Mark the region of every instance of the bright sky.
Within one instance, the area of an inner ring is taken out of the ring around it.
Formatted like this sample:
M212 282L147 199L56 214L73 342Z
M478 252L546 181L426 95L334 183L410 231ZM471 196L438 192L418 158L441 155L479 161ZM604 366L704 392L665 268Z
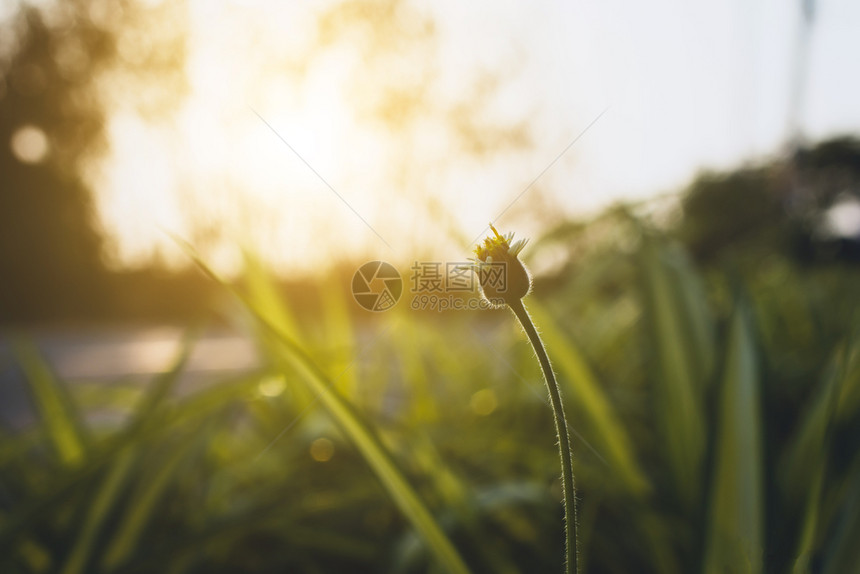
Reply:
M187 71L191 89L176 116L156 126L128 111L117 108L110 125L114 151L96 182L106 228L116 237L116 256L126 264L144 259L156 244L171 252L163 227L194 239L189 220L224 238L206 253L224 269L235 268L241 243L252 244L283 269L307 269L320 260L352 256L406 262L425 257L463 258L472 239L503 211L499 226L531 236L541 232L539 213L587 215L620 198L634 199L679 188L702 168L726 168L783 151L789 131L789 113L801 20L800 0L745 0L686 2L682 0L537 2L411 2L388 20L362 26L360 11L320 40L318 22L337 2L300 2L191 0L191 36ZM844 0L819 0L807 53L808 75L798 118L803 131L811 140L860 130L860 3ZM591 127L531 188L516 199L590 123ZM402 119L395 129L379 120L380 110ZM421 40L422 19L434 21L434 35ZM456 239L445 231L450 225L464 237Z

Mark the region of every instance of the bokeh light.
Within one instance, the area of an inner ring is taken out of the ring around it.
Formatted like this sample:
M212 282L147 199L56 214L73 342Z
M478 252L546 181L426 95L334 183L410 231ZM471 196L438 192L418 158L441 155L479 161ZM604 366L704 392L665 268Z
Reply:
M47 137L43 130L33 125L26 125L17 129L12 135L10 145L13 153L19 161L30 164L34 164L42 162L47 156L49 149L49 145Z
M334 456L335 450L333 442L329 439L325 437L320 437L311 442L309 451L312 458L318 462L328 462Z

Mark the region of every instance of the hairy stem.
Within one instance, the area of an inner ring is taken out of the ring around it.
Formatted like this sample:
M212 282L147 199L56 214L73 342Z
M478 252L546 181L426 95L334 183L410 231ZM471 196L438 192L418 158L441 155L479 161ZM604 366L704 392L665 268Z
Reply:
M576 496L573 470L572 451L569 434L560 391L545 348L531 318L520 300L508 304L525 331L541 365L549 395L557 434L562 473L563 500L565 517L566 555L565 573L570 574L579 573L578 562Z

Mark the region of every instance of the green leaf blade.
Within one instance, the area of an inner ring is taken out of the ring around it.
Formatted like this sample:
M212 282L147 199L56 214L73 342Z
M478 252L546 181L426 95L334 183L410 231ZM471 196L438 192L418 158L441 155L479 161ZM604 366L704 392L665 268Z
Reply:
M736 309L731 322L720 393L716 449L711 486L709 515L703 572L709 574L728 572L746 572L754 574L762 571L763 535L763 503L762 432L761 427L758 366L750 318L744 305L740 304Z

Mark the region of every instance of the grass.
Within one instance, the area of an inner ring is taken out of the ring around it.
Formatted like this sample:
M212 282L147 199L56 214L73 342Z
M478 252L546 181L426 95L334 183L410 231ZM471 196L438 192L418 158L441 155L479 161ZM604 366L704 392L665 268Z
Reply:
M460 312L431 316L400 308L373 316L359 315L335 281L321 282L318 310L301 309L281 297L263 268L249 257L246 273L236 285L222 283L230 318L256 340L263 360L258 370L223 378L193 393L177 391L196 337L191 332L171 368L148 383L100 385L60 380L34 343L14 336L15 361L28 382L38 423L17 432L0 431L0 572L507 572L562 571L565 542L557 452L535 356L504 311ZM857 272L850 268L806 268L774 255L753 265L698 267L671 237L627 216L554 234L554 241L587 246L553 283L538 283L528 305L552 354L572 431L579 504L579 566L582 572L851 572L860 559L855 541L860 538L860 346L856 308ZM331 441L334 456L322 462L311 457L310 445L320 437ZM122 413L121 425L88 416L96 410Z

